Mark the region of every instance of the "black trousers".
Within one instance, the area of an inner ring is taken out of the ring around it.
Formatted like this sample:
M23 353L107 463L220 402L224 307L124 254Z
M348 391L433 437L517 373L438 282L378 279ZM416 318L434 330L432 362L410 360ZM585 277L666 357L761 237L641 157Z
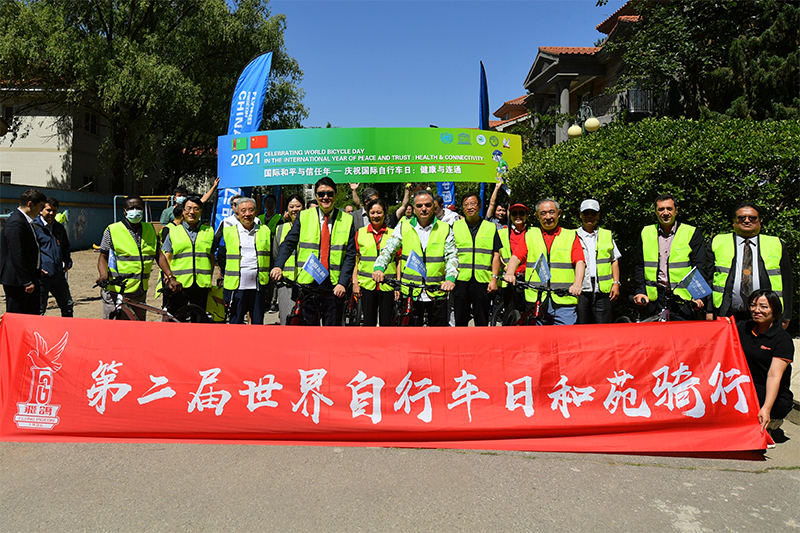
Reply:
M457 327L462 326L467 326L471 317L473 318L475 326L487 326L490 312L491 312L491 301L489 293L487 291L488 283L478 283L474 277L468 281L456 281L455 285L454 296L455 324Z
M415 301L412 312L413 325L419 326L423 325L425 316L427 316L428 322L428 326L444 327L449 325L449 318L448 299L445 297L427 302L421 301Z
M697 320L694 310L687 304L682 304L672 301L669 306L670 316L669 321L678 321ZM667 306L666 294L659 286L658 291L658 297L656 302L650 302L647 307L648 314L652 316L662 310Z
M34 289L32 293L26 293L23 286L9 285L3 285L6 301L6 312L36 315L40 314L40 286L37 279L34 283Z
M612 322L612 308L609 294L596 292L583 292L578 296L577 309L577 324L604 324Z
M225 300L228 304L230 317L229 320L230 324L244 324L244 319L248 312L251 314L252 324L257 325L262 325L266 308L266 291L261 288L260 289L236 290L224 290L224 296Z
M344 309L345 299L337 297L331 292L322 292L313 296L305 298L302 303L301 312L302 321L303 325L312 326L318 325L327 326L338 326L342 325L342 321ZM332 290L333 286L330 281L330 279L326 279L321 286L312 281L311 286Z
M364 317L363 326L376 326L379 322L381 327L391 326L394 303L394 291L367 290L361 289L362 309Z
M176 293L168 294L167 299L167 308L170 313L174 315L181 307L190 303L198 306L205 310L206 307L209 289L193 285L189 287L183 287L182 290Z
M45 315L47 307L49 294L53 295L60 309L62 317L74 317L73 312L74 304L66 277L62 272L62 274L53 276L44 276L40 278L40 314Z

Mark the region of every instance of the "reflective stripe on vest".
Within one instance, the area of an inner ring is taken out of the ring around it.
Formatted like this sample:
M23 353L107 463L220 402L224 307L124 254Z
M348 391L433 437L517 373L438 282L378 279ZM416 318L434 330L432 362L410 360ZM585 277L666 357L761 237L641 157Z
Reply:
M722 303L724 292L736 252L734 234L716 235L712 240L711 247L714 254L714 270L712 283L713 297L713 304L715 309L719 309ZM780 271L780 262L782 258L783 247L779 238L773 236L757 235L758 251L764 265L770 284L769 288L777 293L783 307L784 301L782 287L782 279Z
M301 284L311 284L315 279L302 268L313 252L319 259L320 251L320 212L318 208L310 208L300 212L299 216L301 225L299 239L297 246L298 253L297 264L297 282ZM334 220L330 238L329 266L330 280L333 285L338 284L348 242L353 223L353 218L340 210L334 209Z
M142 230L141 246L136 243L124 222L120 221L110 225L109 228L117 264L116 270L110 269L116 277L128 280L124 289L126 293L131 293L140 289L147 291L152 265L157 253L157 235L152 224L145 222L141 222ZM117 292L121 289L114 285L108 285L108 291Z
M505 281L503 281L503 275L505 270L505 266L507 265L512 253L510 245L510 228L507 226L499 230L498 230L502 246L500 254L502 260L500 273L498 281L498 288L502 288L507 285Z
M691 253L690 242L695 230L693 226L685 224L679 224L671 244L669 256L667 264L669 284L675 295L686 300L693 299L687 289L675 287L691 270L689 258ZM652 301L657 300L657 276L659 260L658 224L644 227L641 233L646 288L648 298Z
M379 247L375 241L374 234L367 231L368 227L360 227L356 234L356 239L358 244L359 254L357 266L357 277L359 285L363 289L372 291L376 290L377 284L372 278L372 274L374 270L374 263L380 254L380 251L390 238L393 230L389 228L382 234ZM385 270L385 275L390 278L395 278L396 270L396 263L391 259ZM383 284L379 287L381 291L388 292L393 290L388 284Z
M223 228L223 237L226 249L226 259L223 285L226 290L238 290L241 274L241 249L238 229L239 225L237 224ZM271 233L268 227L264 224L258 226L255 237L255 249L257 261L257 268L258 284L265 287L269 281L269 272L271 261Z
M497 231L496 225L485 220L481 221L474 241L466 220L460 219L453 224L454 237L458 253L458 263L459 271L457 279L461 281L467 281L471 279L474 271L475 280L480 283L487 283L491 280L494 237Z
M528 282L542 283L534 267L539 257L544 254L548 261L551 275L551 279L546 285L554 289L568 289L575 282L575 271L572 262L572 248L576 235L576 231L562 228L560 233L553 239L549 254L540 228L529 228L525 237L528 250L525 277ZM560 305L577 305L577 298L570 295L564 296L552 294L553 302ZM535 302L538 292L531 289L525 289L526 301ZM547 299L547 294L543 294L543 301Z
M612 234L610 230L598 228L597 233L595 256L597 280L599 291L606 294L610 293L613 283L612 270L611 266L613 261L613 251L614 247ZM579 237L581 233L577 233ZM586 246L583 250L586 251Z
M289 257L284 265L282 272L283 277L294 282L296 279L296 263L298 252L297 247L294 252ZM291 224L286 223L281 225L276 229L278 240L278 246L282 244L291 229Z
M439 220L435 220L428 242L426 250L423 252L419 237L415 229L408 220L399 227L402 232L402 255L403 267L401 273L401 279L408 282L420 283L424 280L421 275L405 266L412 251L416 252L424 262L427 272L427 283L434 284L442 284L445 280L445 242L451 229L449 225ZM428 291L428 295L432 298L438 298L445 295L445 291ZM413 298L418 298L421 294L421 289L414 289L412 293ZM403 287L402 293L407 296L409 292L409 288Z
M212 262L211 249L213 245L214 232L212 228L206 225L200 225L194 243L192 241L182 223L177 226L173 225L169 230L170 240L172 244L172 257L170 266L173 274L183 287L187 288L193 285L204 288L209 288L212 284Z

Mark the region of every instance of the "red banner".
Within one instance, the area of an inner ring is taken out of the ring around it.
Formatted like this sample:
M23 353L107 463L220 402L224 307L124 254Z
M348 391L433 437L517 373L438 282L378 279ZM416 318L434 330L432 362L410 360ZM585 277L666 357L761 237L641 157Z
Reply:
M765 449L767 441L757 422L758 403L734 324L726 321L585 326L485 328L316 328L123 322L5 314L0 329L0 439L14 441L184 441L494 449L542 451L619 452L699 452Z

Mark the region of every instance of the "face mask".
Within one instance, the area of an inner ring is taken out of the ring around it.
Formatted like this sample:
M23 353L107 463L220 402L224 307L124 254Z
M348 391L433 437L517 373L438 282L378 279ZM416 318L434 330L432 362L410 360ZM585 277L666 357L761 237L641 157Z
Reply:
M132 209L124 212L127 219L131 223L136 224L141 222L143 217L143 211L138 209Z
M185 202L186 198L187 197L175 197L175 201L177 205L181 205Z

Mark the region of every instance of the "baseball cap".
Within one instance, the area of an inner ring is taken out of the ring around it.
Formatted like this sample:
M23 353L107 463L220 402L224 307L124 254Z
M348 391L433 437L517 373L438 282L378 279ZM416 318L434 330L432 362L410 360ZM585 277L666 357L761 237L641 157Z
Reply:
M529 212L529 208L525 205L521 203L515 203L509 207L509 212L513 210L515 208L519 207L523 208L526 212Z
M580 212L583 212L587 210L593 210L599 213L600 209L600 205L599 202L593 199L585 199L581 204L580 208Z

